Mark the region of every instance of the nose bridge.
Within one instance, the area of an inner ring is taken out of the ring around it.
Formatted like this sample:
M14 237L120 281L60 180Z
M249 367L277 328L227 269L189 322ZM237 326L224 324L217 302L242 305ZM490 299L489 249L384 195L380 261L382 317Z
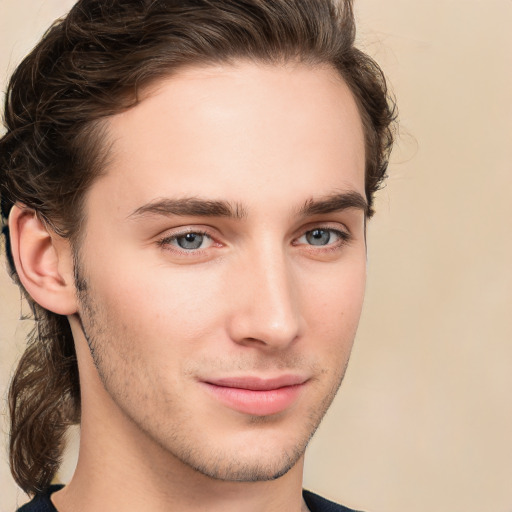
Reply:
M257 249L250 251L251 255L244 263L243 282L238 284L240 292L237 298L238 302L234 319L235 334L238 341L247 343L257 341L269 347L281 348L292 342L299 335L300 327L300 315L299 300L290 259L282 244L265 243L259 245Z

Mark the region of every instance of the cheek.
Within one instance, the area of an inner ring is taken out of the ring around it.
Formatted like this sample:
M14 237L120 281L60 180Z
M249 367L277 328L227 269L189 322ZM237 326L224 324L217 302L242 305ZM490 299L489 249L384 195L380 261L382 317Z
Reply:
M343 261L324 270L310 273L310 277L304 280L301 294L309 305L309 309L319 318L325 320L330 319L329 323L336 323L336 319L348 324L357 323L361 312L364 297L366 281L366 256L360 250L361 254L347 261Z
M342 265L333 269L326 275L319 275L308 281L302 291L304 311L311 338L318 343L318 350L321 342L326 353L333 357L348 357L359 322L365 293L366 275L366 259L364 253L361 258L355 259L351 265Z
M99 297L109 321L118 331L120 340L124 338L134 341L143 340L144 350L154 352L166 350L172 345L173 350L189 350L192 343L204 339L204 334L214 328L219 316L215 306L220 302L215 297L216 283L203 272L189 272L182 269L170 269L164 266L138 266L136 271L128 271L126 266L118 265L113 271L96 275L92 284L94 288L94 297Z

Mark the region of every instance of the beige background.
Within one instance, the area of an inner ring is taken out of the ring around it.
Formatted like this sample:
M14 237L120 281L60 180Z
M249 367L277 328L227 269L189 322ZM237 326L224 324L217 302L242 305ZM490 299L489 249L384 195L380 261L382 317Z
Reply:
M349 371L341 392L311 446L305 476L305 485L334 499L373 512L503 512L512 510L512 290L512 91L512 2L508 0L356 0L361 44L384 67L400 103L401 138L393 158L387 187L380 193L377 215L369 227L369 280L366 307ZM0 81L4 90L5 78L54 17L66 11L72 0L0 0ZM18 293L4 273L0 272L0 388L2 392L2 429L5 433L5 389L15 360L21 350L27 322L17 321L23 310ZM27 498L12 485L7 466L6 435L0 451L0 512L10 512ZM71 456L62 475L69 474L73 464Z

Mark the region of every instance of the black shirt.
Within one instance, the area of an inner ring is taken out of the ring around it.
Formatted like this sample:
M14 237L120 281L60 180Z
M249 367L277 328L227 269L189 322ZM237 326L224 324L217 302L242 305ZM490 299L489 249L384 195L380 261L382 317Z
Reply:
M36 495L30 502L18 509L18 512L57 512L50 499L50 495L63 487L62 485L52 485L45 493ZM308 507L311 512L357 512L325 499L311 492L304 490L303 495L305 501Z

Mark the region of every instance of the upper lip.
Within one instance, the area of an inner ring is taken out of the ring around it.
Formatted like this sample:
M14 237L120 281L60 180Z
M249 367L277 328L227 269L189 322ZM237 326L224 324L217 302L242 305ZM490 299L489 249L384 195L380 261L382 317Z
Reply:
M264 378L252 376L224 377L225 378L206 379L202 381L206 383L217 386L235 388L258 391L265 391L298 385L305 383L308 379L299 375L283 375L278 377L268 378Z

